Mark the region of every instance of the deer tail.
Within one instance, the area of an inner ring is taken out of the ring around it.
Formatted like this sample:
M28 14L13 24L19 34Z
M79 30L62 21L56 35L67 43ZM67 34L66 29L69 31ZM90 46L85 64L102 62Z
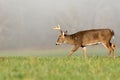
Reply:
M114 35L115 35L113 30L111 30L112 37L114 40Z

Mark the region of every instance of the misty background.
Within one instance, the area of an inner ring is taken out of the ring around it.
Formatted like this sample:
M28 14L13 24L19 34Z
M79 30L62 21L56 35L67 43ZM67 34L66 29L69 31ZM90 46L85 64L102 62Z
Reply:
M51 29L59 24L60 24L63 30L68 30L68 34L74 33L78 31L83 30L97 28L110 28L114 30L115 34L115 38L114 42L119 48L120 41L119 36L120 38L120 4L120 0L0 0L0 50L13 49L29 49L36 48L41 49L46 48L44 49L56 48L55 43L58 37L59 32Z

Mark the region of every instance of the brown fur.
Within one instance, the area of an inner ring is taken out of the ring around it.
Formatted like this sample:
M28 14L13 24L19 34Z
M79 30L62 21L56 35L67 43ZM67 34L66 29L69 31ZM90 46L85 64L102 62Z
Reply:
M115 35L114 34L113 30L109 29L90 29L92 30L87 30L76 32L78 33L70 34L70 35L62 31L61 32L59 37L56 43L57 45L63 43L65 43L70 44L75 46L71 51L69 55L70 56L80 47L82 47L84 51L84 55L85 59L87 57L86 52L86 46L89 45L97 44L102 43L106 48L107 46L108 51L108 55L109 57L112 51L113 53L114 58L115 56L114 50L115 46L115 45L110 42L111 38Z

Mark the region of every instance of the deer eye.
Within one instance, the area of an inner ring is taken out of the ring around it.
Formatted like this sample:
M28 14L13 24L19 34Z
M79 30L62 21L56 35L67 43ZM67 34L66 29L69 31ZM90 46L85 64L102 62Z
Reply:
M68 34L63 35L66 36Z

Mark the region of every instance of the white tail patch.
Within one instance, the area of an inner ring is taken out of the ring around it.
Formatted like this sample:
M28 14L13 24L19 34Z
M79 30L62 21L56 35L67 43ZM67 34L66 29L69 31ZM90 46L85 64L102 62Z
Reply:
M112 38L115 39L114 35Z

